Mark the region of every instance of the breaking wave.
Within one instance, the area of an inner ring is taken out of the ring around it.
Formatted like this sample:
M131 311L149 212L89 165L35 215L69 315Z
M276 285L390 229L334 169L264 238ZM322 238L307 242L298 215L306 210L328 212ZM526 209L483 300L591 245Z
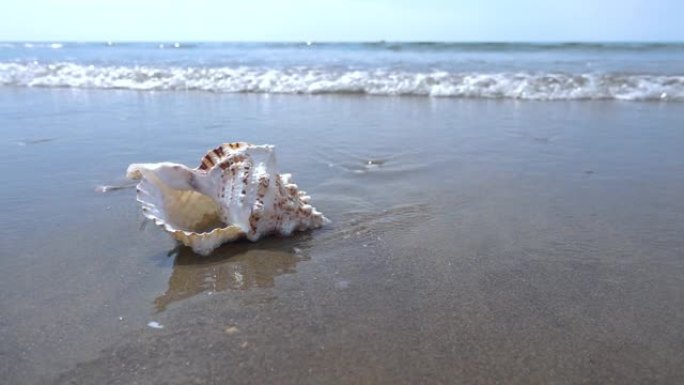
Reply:
M143 66L99 66L68 63L44 64L35 63L0 63L0 86L149 90L192 90L234 93L320 94L331 93L349 93L375 95L407 95L466 98L553 100L570 100L593 99L684 101L684 76L608 73L586 73L582 74L562 73L504 72L495 73L434 71L418 72L383 70L336 70L298 67L286 69L273 69L249 67L165 67Z

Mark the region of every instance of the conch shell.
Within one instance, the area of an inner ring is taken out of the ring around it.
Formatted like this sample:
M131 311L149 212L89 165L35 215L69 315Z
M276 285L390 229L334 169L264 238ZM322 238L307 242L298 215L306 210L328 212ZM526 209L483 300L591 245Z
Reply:
M198 254L207 255L221 244L244 237L252 241L269 234L289 235L295 231L317 228L330 221L309 204L311 198L292 183L291 174L278 174L276 166L274 147L270 145L254 145L241 142L223 144L207 153L203 158L199 167L192 169L184 165L166 162L149 164L132 164L128 167L127 177L141 181L137 186L137 199L142 205L144 216L152 220L179 241L190 247Z

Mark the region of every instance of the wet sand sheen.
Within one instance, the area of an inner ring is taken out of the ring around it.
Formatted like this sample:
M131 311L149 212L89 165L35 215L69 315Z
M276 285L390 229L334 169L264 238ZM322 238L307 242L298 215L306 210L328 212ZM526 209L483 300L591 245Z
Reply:
M1 197L9 204L0 223L2 257L0 261L0 355L4 362L0 374L12 383L184 383L213 379L238 383L580 383L674 383L684 376L682 251L684 174L684 133L678 128L684 107L674 104L510 102L326 96L310 97L55 90L1 90L0 104L23 119L0 118L6 131L0 154L0 171L9 176ZM315 198L316 206L334 221L329 228L292 237L223 246L207 259L176 246L154 226L143 222L131 188L95 193L96 185L118 186L129 162L170 160L190 164L219 142L236 140L276 144L279 165ZM18 145L33 138L55 138L35 145ZM165 326L161 330L146 326L150 320ZM45 115L29 113L39 107Z

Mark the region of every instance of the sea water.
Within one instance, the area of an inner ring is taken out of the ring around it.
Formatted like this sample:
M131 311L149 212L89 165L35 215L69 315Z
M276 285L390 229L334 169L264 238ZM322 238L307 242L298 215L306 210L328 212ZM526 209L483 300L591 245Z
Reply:
M109 42L83 43L69 42L0 43L0 86L31 87L55 87L154 90L196 90L232 93L267 93L300 94L342 93L384 95L415 95L440 97L550 100L597 99L684 101L684 43L451 43L429 42L398 43L393 42L343 43L300 42L296 43L202 43L170 42L129 43Z

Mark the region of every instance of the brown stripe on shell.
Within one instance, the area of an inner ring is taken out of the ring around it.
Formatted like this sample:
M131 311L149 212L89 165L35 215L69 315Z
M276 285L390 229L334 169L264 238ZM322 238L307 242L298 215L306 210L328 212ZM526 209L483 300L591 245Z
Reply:
M225 155L223 145L215 148L207 152L205 156L202 159L202 163L199 168L201 170L206 170L212 167L216 164L220 163Z
M258 227L258 224L261 218L261 214L258 212L252 212L249 218L250 233L255 234Z
M243 169L243 180L242 195L243 203L246 198L247 198L246 193L247 195L247 189L249 180L251 180L253 172L252 168L253 162L251 158L247 158L244 162Z
M259 182L257 193L259 198L263 198L265 195L267 190L270 183L270 181L269 177L265 176L260 176L258 184Z
M210 155L205 155L207 156L203 157L201 163L202 163L199 168L201 170L206 170L212 167L214 164L213 160L208 156Z
M232 149L237 149L241 147L241 146L239 142L231 142L233 143L229 143L228 146Z
M224 170L230 168L233 173L234 173L234 168L231 166L236 165L237 168L237 164L245 160L245 157L242 155L230 155L228 156L220 159L220 162L218 163L220 168Z

